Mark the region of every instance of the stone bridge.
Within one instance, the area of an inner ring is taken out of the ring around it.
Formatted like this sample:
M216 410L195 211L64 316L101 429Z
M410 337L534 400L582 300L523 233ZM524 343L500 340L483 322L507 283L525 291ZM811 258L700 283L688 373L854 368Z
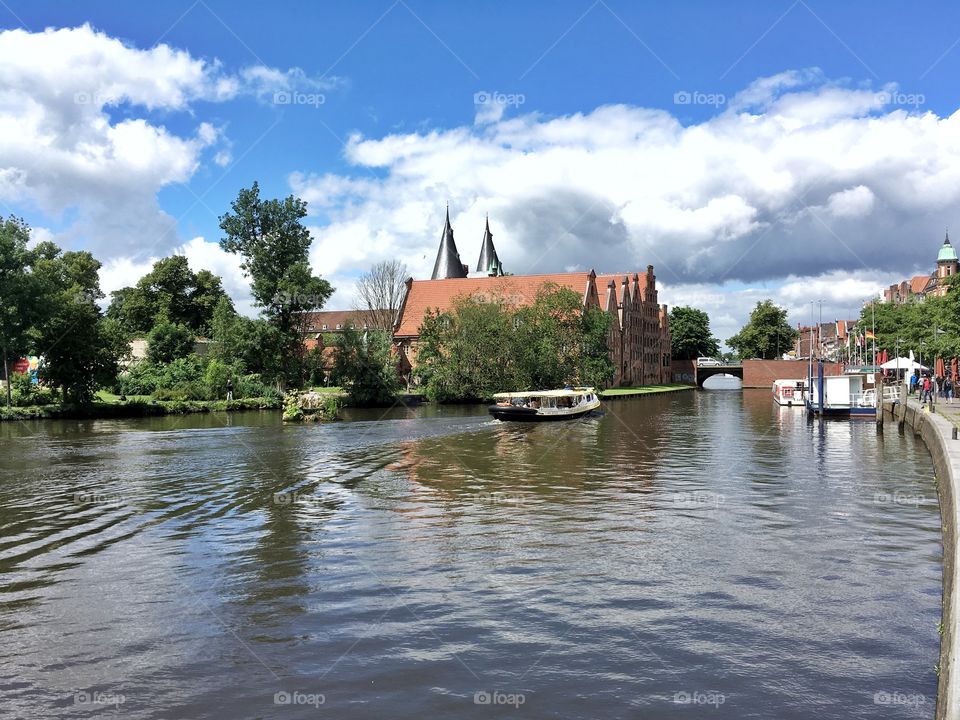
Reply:
M731 364L700 366L695 366L696 376L696 383L698 387L702 387L706 379L715 375L726 374L735 376L743 381L743 367L740 363L735 364Z

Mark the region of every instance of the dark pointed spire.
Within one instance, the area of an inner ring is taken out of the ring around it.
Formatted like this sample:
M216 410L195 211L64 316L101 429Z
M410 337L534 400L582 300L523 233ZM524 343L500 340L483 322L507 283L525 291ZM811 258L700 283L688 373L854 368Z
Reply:
M454 236L449 217L449 205L447 205L446 216L439 249L431 279L466 278L466 273L455 244Z
M482 241L481 253L476 268L476 272L485 272L489 274L502 275L502 268L492 240L492 234L489 227L489 218L487 215L485 230Z

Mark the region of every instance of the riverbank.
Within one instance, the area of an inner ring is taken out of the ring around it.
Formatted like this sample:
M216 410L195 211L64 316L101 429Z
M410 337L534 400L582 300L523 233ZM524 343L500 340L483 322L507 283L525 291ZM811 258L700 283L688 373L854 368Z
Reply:
M692 391L698 389L693 385L677 383L671 384L642 386L638 387L626 387L610 388L599 392L600 399L606 399L621 398L635 396L642 396L684 391Z
M15 421L45 419L102 419L147 417L230 411L282 409L282 401L265 398L246 398L229 401L224 400L212 401L179 401L134 400L122 402L95 401L89 405L55 404L40 406L12 407L0 407L0 421Z
M957 533L960 526L960 441L954 439L956 430L954 420L943 417L940 408L951 410L950 406L938 406L934 413L924 410L916 400L910 399L904 404L884 403L883 409L884 421L895 420L901 433L907 424L923 439L933 459L941 515L943 556L942 628L936 713L935 720L955 720L960 717L960 666L955 655L960 644L960 590L957 586L958 580L957 569L960 564L960 546L957 541Z

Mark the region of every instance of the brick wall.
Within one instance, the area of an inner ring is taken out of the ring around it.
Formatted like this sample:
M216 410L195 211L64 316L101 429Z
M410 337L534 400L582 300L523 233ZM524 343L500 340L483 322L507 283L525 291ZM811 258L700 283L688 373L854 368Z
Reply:
M807 377L808 363L804 361L760 360L744 360L743 365L743 386L747 388L755 387L770 388L775 380L782 379L799 379ZM842 374L842 365L838 363L828 363L824 362L824 376L833 376ZM814 368L815 377L817 371L815 363Z
M670 381L676 383L684 383L692 385L696 385L696 374L695 361L691 360L673 359L671 366L672 375Z

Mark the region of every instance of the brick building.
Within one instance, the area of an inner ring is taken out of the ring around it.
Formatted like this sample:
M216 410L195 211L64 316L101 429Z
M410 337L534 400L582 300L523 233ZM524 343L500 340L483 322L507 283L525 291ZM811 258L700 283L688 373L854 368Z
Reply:
M928 296L942 296L947 293L949 286L945 281L958 273L958 256L949 239L948 233L939 250L935 269L930 275L919 275L890 286L884 290L884 302L901 303L915 301L921 301Z
M837 320L810 326L798 326L799 336L793 346L795 358L809 358L812 347L813 357L820 357L834 361L849 355L854 340L855 328L858 320Z
M394 339L400 358L401 370L405 375L416 366L416 353L421 323L427 310L448 311L457 297L498 298L515 307L532 304L539 290L548 283L575 291L582 299L583 307L599 307L611 316L608 340L609 354L615 368L614 385L638 385L671 382L670 333L666 306L658 304L656 282L652 264L644 273L631 272L599 275L593 271L536 275L504 275L502 265L494 247L488 221L483 237L476 273L471 275L457 252L448 211L432 279L426 280L408 279L406 291L394 327Z

